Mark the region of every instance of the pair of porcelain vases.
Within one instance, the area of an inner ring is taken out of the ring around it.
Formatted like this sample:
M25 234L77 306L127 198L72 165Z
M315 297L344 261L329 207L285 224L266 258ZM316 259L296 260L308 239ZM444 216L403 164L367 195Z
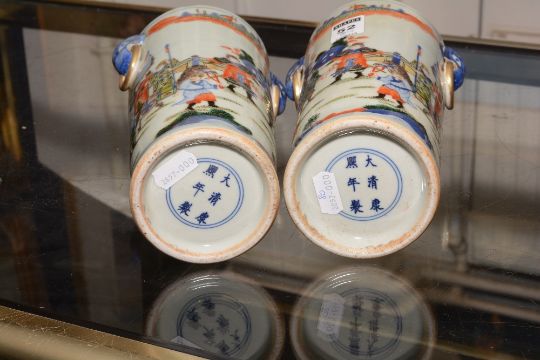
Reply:
M418 238L429 224L436 210L440 198L439 157L441 122L444 107L452 108L454 91L463 83L464 67L459 55L443 44L440 36L429 23L406 5L392 1L362 1L343 6L317 28L312 35L305 55L289 70L285 86L270 72L267 53L259 36L243 19L222 9L205 6L192 6L171 10L152 21L141 34L122 41L114 51L113 62L120 75L120 89L130 91L129 108L131 121L132 173L130 197L133 216L143 234L160 250L181 260L202 263L222 261L241 254L256 244L269 229L277 214L280 201L280 189L276 168L276 148L273 130L275 119L284 109L287 97L294 100L298 113L293 150L284 175L284 195L290 215L300 230L313 242L336 254L357 258L377 257L397 251Z

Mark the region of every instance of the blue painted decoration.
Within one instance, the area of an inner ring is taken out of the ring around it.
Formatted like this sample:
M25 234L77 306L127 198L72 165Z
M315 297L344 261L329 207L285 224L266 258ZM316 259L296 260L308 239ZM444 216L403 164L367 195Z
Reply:
M129 69L132 57L132 54L129 48L134 45L141 44L144 40L144 35L138 34L127 38L120 42L115 48L113 52L112 61L115 68L117 72L121 75L126 75Z
M222 181L219 182L224 183L225 183L226 188L227 187L230 187L229 183L230 177L230 173L228 174L224 177Z
M352 186L353 190L353 192L356 192L356 185L358 185L361 183L357 182L357 181L356 177L352 177L348 179L347 186Z
M358 168L356 156L349 156L351 157L347 157L347 163L346 168Z
M377 189L377 182L378 180L376 176L374 175L372 175L372 176L368 178L368 188Z
M184 214L187 216L189 216L189 212L192 206L192 203L185 201L180 205L178 209L180 212L180 214Z
M453 49L445 46L444 49L444 57L451 61L455 64L454 75L454 90L459 89L463 84L466 73L466 69L465 64L461 56Z
M204 189L205 185L200 182L197 182L194 186L193 184L193 188L196 189L196 193L195 191L194 196L196 196L200 190L201 191L204 192Z
M208 176L212 178L214 178L215 173L217 172L219 168L216 166L212 164L210 164L207 169L203 173Z
M206 225L206 220L209 216L208 212L203 212L198 216L196 217L196 221L197 219L199 225L204 224Z
M377 213L385 208L382 208L380 204L380 200L376 198L372 200L372 204L370 210L373 210L377 212Z
M368 153L366 160L365 168L366 167L367 167L371 165L372 167L376 167L377 165L373 163L372 159L369 155Z
M194 181L192 197L188 194L179 195L173 190L177 187L182 188L183 184L174 185L165 192L165 197L169 210L176 219L188 226L201 229L209 229L221 226L233 219L240 209L243 203L244 195L244 186L241 178L234 168L222 161L212 158L198 158L197 161L204 170L199 173L202 181ZM200 193L206 193L206 195L200 196Z
M340 193L343 203L348 205L338 214L353 221L369 221L377 219L389 213L399 202L403 189L403 181L401 173L395 162L386 155L379 151L367 148L358 148L346 151L334 157L326 167L325 171L334 173L338 184L343 184ZM358 167L357 161L363 161L364 166Z
M350 210L354 212L355 214L359 212L362 213L364 212L361 210L362 206L360 200L356 199L357 200L351 200Z
M209 198L208 197L208 201L213 205L211 206L215 206L218 201L221 200L221 193L217 192L213 192Z

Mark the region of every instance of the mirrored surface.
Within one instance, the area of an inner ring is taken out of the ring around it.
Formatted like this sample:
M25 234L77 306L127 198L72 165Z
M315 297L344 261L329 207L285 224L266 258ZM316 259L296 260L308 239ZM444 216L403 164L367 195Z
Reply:
M242 256L220 264L198 265L180 262L157 251L138 231L129 213L129 130L126 93L119 92L110 57L117 40L145 24L136 16L126 18L126 23L137 24L112 38L114 24L94 22L92 31L59 31L11 23L0 28L2 63L0 169L0 303L184 352L194 350L210 358L359 359L446 359L539 358L540 314L540 109L540 52L519 53L505 48L464 48L472 74L457 95L455 110L445 113L441 166L443 194L435 220L421 238L399 253L373 260L351 260L328 253L311 243L295 228L283 203L272 229L260 243ZM292 148L292 134L296 119L291 102L274 129L278 146L278 169L281 176ZM283 78L295 58L271 57L272 70ZM519 74L508 76L519 63Z

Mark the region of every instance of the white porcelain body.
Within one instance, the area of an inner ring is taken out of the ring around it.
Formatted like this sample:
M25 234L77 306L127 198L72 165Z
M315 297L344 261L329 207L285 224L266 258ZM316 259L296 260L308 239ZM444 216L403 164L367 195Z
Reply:
M279 201L279 186L275 169L275 143L272 125L276 115L272 105L270 90L273 81L268 68L268 59L264 46L255 31L241 18L224 10L205 6L192 6L171 10L152 21L139 36L129 38L117 47L113 60L117 69L122 68L122 55L129 56L125 49L131 49L132 58L130 64L136 64L136 76L130 84L130 113L132 132L132 154L131 207L134 218L144 235L163 252L182 260L202 263L226 260L247 250L262 238L276 217ZM160 187L151 174L176 157L181 152L192 154L197 160L197 167L168 188ZM140 57L133 55L134 46L140 46Z
M381 256L401 249L421 235L433 217L439 200L440 186L438 163L440 155L441 120L444 106L441 70L446 60L443 55L444 46L437 32L413 10L400 3L392 1L360 1L343 6L316 28L312 36L303 63L299 62L290 74L301 71L303 76L300 96L297 100L298 121L294 138L295 148L286 169L284 183L285 199L293 220L311 240L328 250L344 256L360 258ZM322 171L334 173L343 209L335 214L322 213L317 196L326 196L313 186L313 177ZM347 36L339 37L335 30L347 28L356 18L363 26ZM289 78L289 93L294 91Z

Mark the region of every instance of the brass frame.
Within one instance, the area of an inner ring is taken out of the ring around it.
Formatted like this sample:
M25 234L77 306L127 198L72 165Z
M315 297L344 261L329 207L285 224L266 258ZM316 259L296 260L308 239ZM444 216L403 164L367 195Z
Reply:
M52 359L56 360L99 359L105 360L123 358L135 359L186 360L195 360L203 358L115 335L52 319L3 306L0 306L0 358L21 359Z

